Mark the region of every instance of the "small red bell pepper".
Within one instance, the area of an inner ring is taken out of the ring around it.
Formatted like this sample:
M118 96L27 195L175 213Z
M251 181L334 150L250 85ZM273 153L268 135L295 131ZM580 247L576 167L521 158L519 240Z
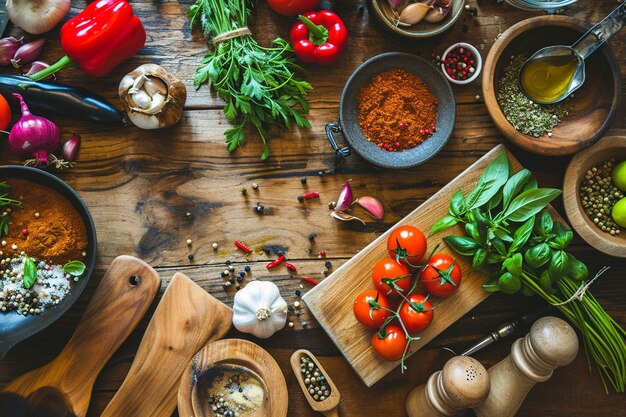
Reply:
M300 21L293 26L291 30L290 37L296 56L304 62L324 65L329 64L337 60L347 41L347 30L343 22L335 13L325 10L317 12L310 12L303 15L299 16Z
M122 62L136 54L145 45L146 33L139 19L134 15L130 5L126 0L97 0L88 5L83 11L65 23L62 28L60 34L62 47L66 55L53 65L30 76L35 81L42 79L68 66L77 65L87 74L96 77L101 77L107 74Z

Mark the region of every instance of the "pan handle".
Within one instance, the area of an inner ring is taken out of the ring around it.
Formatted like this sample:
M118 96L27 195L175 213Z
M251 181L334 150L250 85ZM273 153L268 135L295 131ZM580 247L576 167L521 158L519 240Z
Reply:
M337 143L332 133L342 133L342 129L341 129L340 125L334 123L330 123L325 125L325 131L331 146L335 151L337 158L344 158L350 155L351 151L349 147L344 147L340 148Z

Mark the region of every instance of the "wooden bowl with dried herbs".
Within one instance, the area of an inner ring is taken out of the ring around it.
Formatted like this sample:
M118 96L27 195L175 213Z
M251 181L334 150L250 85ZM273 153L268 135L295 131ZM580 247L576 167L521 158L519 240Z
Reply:
M94 223L84 202L70 186L53 175L41 170L19 166L5 166L0 169L0 359L16 343L42 330L60 317L79 297L93 271L96 255L96 233Z
M545 155L567 155L575 153L599 140L609 128L617 109L621 87L621 82L619 66L613 53L608 45L603 46L586 60L586 80L582 87L566 100L552 105L541 105L534 103L523 94L519 85L519 76L523 62L540 48L552 45L572 45L589 27L572 17L548 15L527 19L513 26L500 35L485 60L482 79L483 93L488 112L501 133L514 144L530 152Z

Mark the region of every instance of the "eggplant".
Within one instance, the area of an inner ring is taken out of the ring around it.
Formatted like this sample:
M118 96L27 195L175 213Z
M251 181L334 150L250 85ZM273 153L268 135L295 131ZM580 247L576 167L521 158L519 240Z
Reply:
M0 74L0 90L14 110L19 110L19 103L12 99L12 94L17 93L21 94L34 114L43 116L56 115L85 120L115 127L122 127L126 125L125 114L112 105L108 100L81 87L75 87L57 83L41 82L36 82L25 76Z

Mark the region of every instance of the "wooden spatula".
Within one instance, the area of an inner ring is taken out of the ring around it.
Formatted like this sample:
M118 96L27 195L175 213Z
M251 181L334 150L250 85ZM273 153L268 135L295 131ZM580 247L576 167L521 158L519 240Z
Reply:
M303 392L312 409L323 414L327 417L339 417L339 412L338 407L341 397L340 393L328 374L324 369L315 356L310 351L303 349L301 349L294 352L290 359L290 363ZM303 356L307 357L318 367L320 372L325 377L326 383L330 389L330 395L322 401L316 401L309 392L305 384L301 370L301 365L300 361Z
M193 356L205 343L222 338L230 329L232 321L232 310L227 306L209 294L183 274L177 273L173 277L148 326L130 370L122 385L101 416L102 417L170 417L176 408L176 395L182 373Z
M84 417L87 412L94 382L102 369L113 354L134 329L149 307L160 287L160 279L157 273L145 262L129 256L120 256L113 261L103 277L71 339L61 353L49 364L29 372L10 382L0 390L0 417L65 417L69 416Z

